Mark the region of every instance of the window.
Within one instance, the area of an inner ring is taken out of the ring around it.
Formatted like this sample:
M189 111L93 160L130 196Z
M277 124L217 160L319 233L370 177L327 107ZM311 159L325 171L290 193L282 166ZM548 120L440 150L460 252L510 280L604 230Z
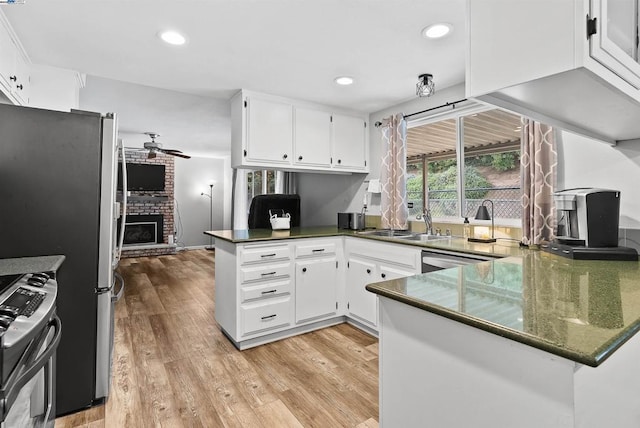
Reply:
M264 194L271 194L275 193L275 170L256 170L254 171L247 171L247 208L250 207L251 201L254 196Z
M478 207L485 198L494 201L496 219L502 219L504 224L521 218L520 190L520 116L497 109L486 110L475 107L448 114L446 118L422 119L408 123L407 142L407 198L413 205L409 214L413 216L422 213L425 203L430 210L433 218L458 221L462 217L474 217Z

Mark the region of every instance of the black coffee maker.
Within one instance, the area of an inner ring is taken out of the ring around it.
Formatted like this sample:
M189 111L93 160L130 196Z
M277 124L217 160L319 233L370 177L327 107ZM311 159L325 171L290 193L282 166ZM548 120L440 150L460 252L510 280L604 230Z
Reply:
M567 257L576 259L599 260L638 260L637 252L634 248L619 247L618 242L620 199L620 192L615 190L592 188L576 188L559 191L553 194L558 216L556 238L552 242L543 245L543 249Z

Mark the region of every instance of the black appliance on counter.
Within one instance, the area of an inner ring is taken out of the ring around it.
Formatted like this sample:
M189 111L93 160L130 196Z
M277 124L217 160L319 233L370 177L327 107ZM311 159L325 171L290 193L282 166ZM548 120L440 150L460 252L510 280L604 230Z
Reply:
M610 260L633 261L638 260L638 252L632 248L618 246L620 199L620 192L615 190L592 188L576 188L559 191L553 194L558 216L558 221L555 240L541 244L541 248L545 251L569 258L587 260Z
M248 229L257 229L266 228L271 229L270 216L269 211L283 211L291 216L290 227L300 227L300 197L296 194L266 194L254 196L252 200L249 211L248 224Z
M57 284L54 271L25 275L21 274L0 276L0 424L9 427L43 427L52 428L55 424L56 393L55 388L56 373L55 368L56 352L61 336L61 324L56 312Z
M103 403L108 396L113 338L113 301L117 296L114 289L116 278L114 271L120 254L116 245L116 182L118 162L117 122L115 116L86 112L62 112L0 104L0 202L0 235L4 241L0 248L0 258L9 258L61 254L66 256L64 267L56 274L61 286L58 291L57 313L64 327L57 358L56 411L59 416Z

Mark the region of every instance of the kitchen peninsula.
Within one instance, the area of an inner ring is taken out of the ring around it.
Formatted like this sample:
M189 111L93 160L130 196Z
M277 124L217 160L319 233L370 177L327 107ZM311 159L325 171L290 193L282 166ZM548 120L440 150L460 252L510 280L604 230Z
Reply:
M368 285L366 289L380 296L380 425L389 427L429 425L447 427L592 427L613 426L620 428L640 426L640 374L640 335L635 334L640 328L639 262L576 261L537 251L529 251L523 255Z

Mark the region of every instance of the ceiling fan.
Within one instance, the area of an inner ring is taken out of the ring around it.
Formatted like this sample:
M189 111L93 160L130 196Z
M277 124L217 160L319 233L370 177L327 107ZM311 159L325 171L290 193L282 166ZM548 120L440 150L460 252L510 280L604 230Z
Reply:
M175 156L187 159L192 157L184 154L179 150L171 149L164 149L160 143L156 142L156 138L161 135L153 132L145 132L151 139L151 141L146 142L145 141L143 145L144 149L149 151L147 158L151 159L156 157L157 153L163 153L168 155Z

